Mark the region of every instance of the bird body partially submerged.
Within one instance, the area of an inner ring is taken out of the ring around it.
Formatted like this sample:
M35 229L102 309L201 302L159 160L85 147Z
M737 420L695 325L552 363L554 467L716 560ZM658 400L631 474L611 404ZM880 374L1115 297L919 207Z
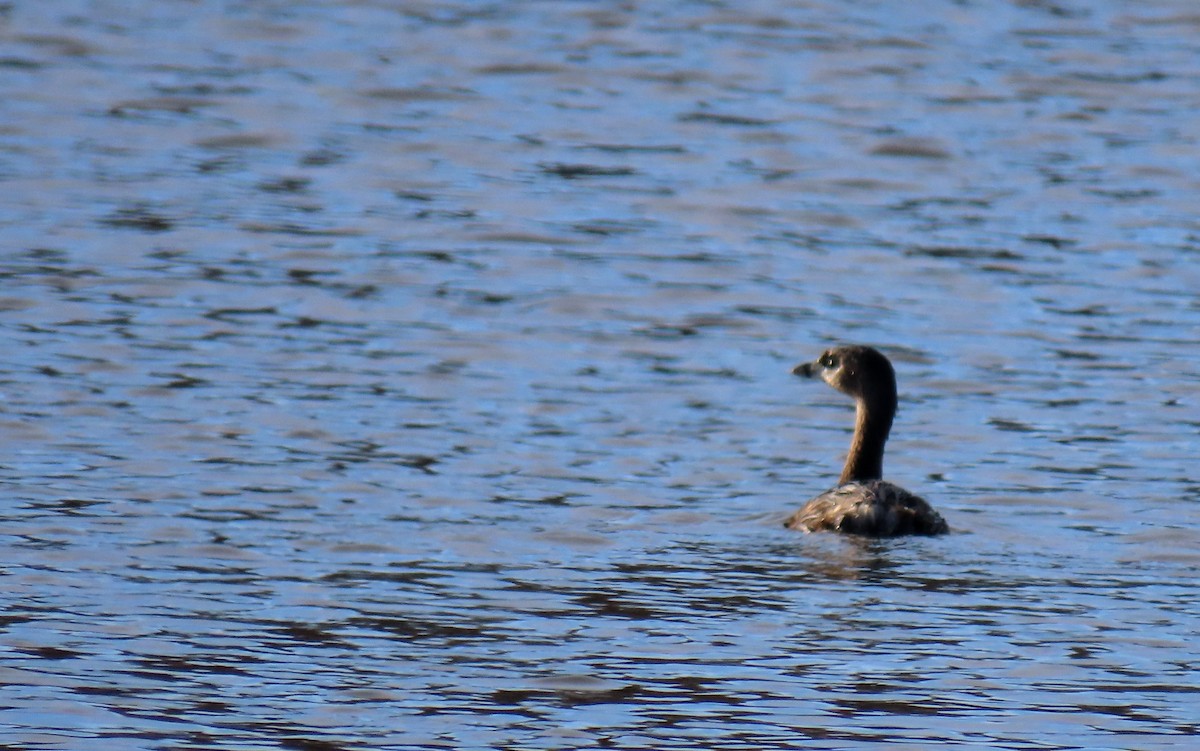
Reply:
M897 407L895 375L891 364L883 354L870 347L854 345L830 348L815 362L798 365L792 373L807 377L819 377L834 388L856 399L856 423L850 450L837 487L815 497L787 519L786 527L808 532L825 530L872 536L933 535L949 532L949 528L944 519L922 498L882 479L883 453Z
M880 537L907 535L934 535L949 532L948 526L942 517L923 499L894 484L879 479L844 484L819 495L789 517L785 523L788 528L809 532L831 531Z

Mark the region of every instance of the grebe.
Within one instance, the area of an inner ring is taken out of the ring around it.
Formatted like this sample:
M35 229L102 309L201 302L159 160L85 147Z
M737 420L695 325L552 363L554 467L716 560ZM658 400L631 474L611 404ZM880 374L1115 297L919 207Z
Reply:
M832 387L856 399L856 423L849 453L837 487L818 495L785 520L785 527L808 532L826 530L880 537L912 534L933 535L949 532L948 524L924 499L882 479L883 453L897 407L897 391L893 367L884 355L870 346L836 346L825 351L816 362L802 364L793 369L793 374L806 377L819 377Z

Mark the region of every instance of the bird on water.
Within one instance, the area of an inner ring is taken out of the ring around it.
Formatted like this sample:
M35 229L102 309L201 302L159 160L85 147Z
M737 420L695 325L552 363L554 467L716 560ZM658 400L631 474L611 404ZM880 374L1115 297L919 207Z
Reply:
M785 527L808 532L825 530L878 537L905 535L935 535L949 532L948 524L925 500L896 485L882 479L883 453L897 407L897 392L894 370L889 360L874 348L856 345L829 348L815 362L798 365L791 371L796 375L811 378L818 377L837 390L854 398L856 402L856 421L850 449L837 487L816 496L786 520Z

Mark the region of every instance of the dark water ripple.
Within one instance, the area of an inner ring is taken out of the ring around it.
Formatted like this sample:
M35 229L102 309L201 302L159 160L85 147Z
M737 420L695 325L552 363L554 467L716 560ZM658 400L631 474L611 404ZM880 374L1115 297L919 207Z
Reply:
M0 179L1 481L5 484L0 743L26 749L695 748L857 748L880 744L984 749L1176 749L1197 733L1200 483L1196 478L1200 227L1195 214L1198 17L1187 2L970 5L803 3L299 3L122 4L69 1L0 5ZM885 344L904 390L888 473L934 500L957 532L944 539L875 543L787 533L779 520L835 476L851 413L840 397L789 379L789 366L840 339Z

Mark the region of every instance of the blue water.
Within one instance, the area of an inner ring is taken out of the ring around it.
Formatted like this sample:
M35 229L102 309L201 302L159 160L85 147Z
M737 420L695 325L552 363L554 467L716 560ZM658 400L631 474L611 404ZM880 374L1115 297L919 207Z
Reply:
M1200 223L1197 205L1200 18L1187 1L977 4L836 2L456 3L441 2L128 3L68 1L0 5L0 326L6 347L1 366L0 744L22 749L849 749L880 745L972 749L1179 749L1200 731L1200 486L1195 459L1200 441ZM944 538L867 541L786 531L781 519L837 478L853 414L842 395L787 373L834 341L872 343L892 356L902 392L886 476L931 500L956 531Z

